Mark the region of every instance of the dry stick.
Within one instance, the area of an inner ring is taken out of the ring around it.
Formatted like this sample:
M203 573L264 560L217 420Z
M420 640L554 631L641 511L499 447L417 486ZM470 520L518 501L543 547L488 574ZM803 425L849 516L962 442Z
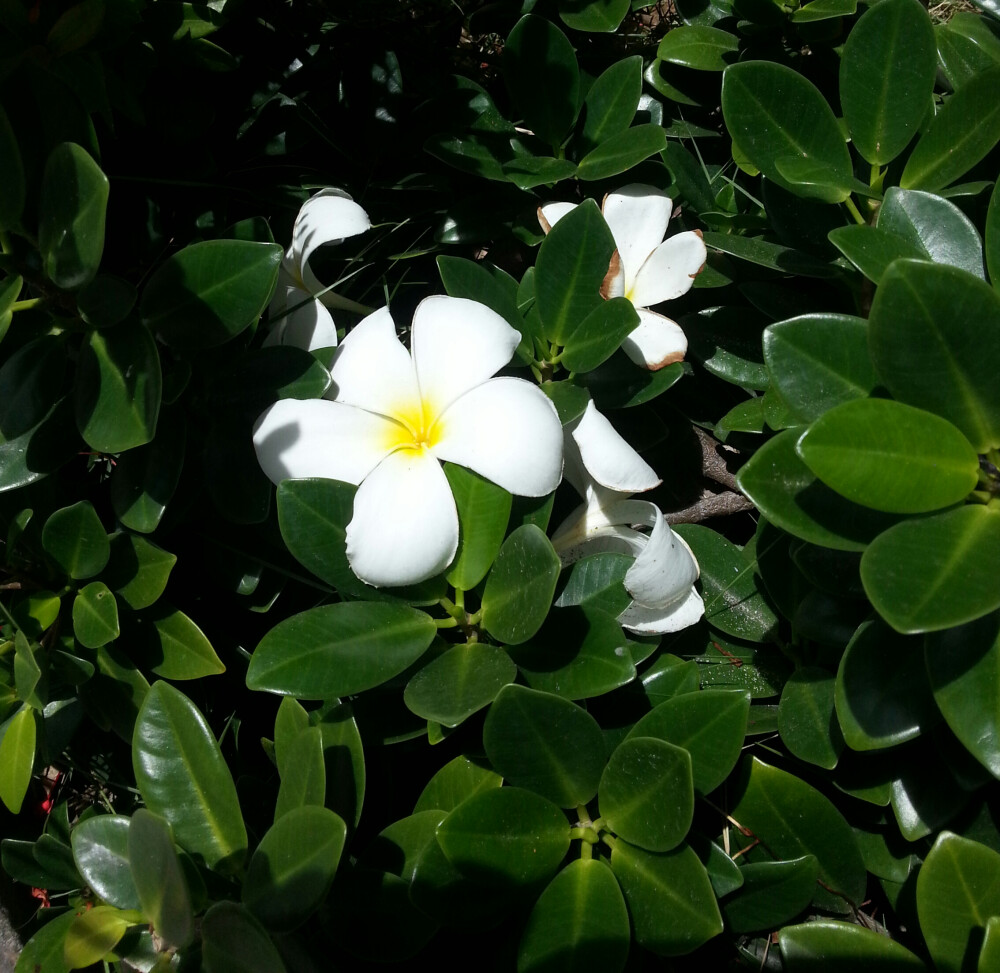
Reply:
M700 443L702 451L702 476L728 489L718 493L707 487L695 503L681 510L665 513L664 517L668 524L699 523L712 517L724 516L754 509L753 503L743 495L739 488L735 477L729 470L724 459L718 452L718 448L731 449L719 443L703 429L694 425L693 430Z

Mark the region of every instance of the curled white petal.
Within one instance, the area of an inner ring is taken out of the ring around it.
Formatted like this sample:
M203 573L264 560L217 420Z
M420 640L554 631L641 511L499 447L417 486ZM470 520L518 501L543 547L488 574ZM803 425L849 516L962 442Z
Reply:
M318 247L327 243L334 243L366 231L371 227L370 219L364 209L346 193L339 189L329 188L321 191L306 201L301 207L293 228L291 245L285 257L285 266L289 273L310 291L315 292L323 287L308 268L309 258Z
M549 399L536 386L517 378L502 377L490 380L461 396L439 418L433 452L440 458L469 468L514 494L524 496L542 496L554 490L561 480L563 433L555 408Z
M615 429L607 419L590 400L582 416L567 426L569 436L566 445L567 456L575 448L586 471L599 485L614 491L628 493L642 492L654 488L662 482L655 472Z
M482 304L468 299L439 295L422 300L414 312L411 331L411 350L421 396L430 415L437 416L462 394L482 384L509 362L520 340L520 335L499 314Z
M538 212L539 223L546 235L556 223L575 208L577 204L569 202L552 202L539 207Z
M265 474L276 484L287 478L322 477L358 484L376 467L389 451L394 424L388 419L342 403L323 400L282 399L270 406L258 419L254 427L253 440L259 463Z
M651 635L673 633L697 623L704 614L704 605L701 595L692 587L682 600L675 604L663 609L648 608L634 602L619 615L617 620L622 627L635 633Z
M644 308L636 308L641 323L624 339L621 347L631 360L641 366L654 371L683 360L687 350L687 340L683 331L677 323L662 315Z
M637 603L649 608L665 608L677 603L684 598L699 576L699 566L686 542L671 530L658 508L654 508L656 513L656 522L644 548L626 574L625 587Z
M346 532L347 557L353 571L362 580L376 587L412 584L437 575L451 563L457 549L459 529L456 507L447 479L438 461L426 449L398 450L389 456L364 479L355 496L353 515Z
M307 302L285 314L270 329L262 344L265 347L280 345L294 347L309 351L336 346L338 341L336 326L330 313L319 301L313 298L306 292L297 288L288 288L287 307L293 307L303 301Z
M671 237L655 248L640 266L633 282L630 298L637 307L647 307L682 296L693 286L694 280L706 263L707 251L700 232L686 231Z
M630 291L642 265L663 239L672 210L672 200L661 190L652 186L641 184L631 184L607 195L602 208L604 217L613 235L621 260L624 273L626 295ZM633 299L638 306L646 306L643 302Z

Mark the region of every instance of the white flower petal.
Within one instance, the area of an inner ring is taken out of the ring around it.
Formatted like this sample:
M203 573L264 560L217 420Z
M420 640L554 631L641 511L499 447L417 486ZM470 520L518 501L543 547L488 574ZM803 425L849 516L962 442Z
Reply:
M439 574L451 563L457 549L459 530L456 507L448 482L437 459L426 450L399 450L389 456L364 479L355 496L353 516L346 530L347 556L353 571L362 580L374 586L397 586L416 583Z
M594 517L594 507L584 505L571 515L553 534L552 543L564 567L586 556L603 553L616 553L638 557L648 543L648 537L625 525L600 523L600 516Z
M637 603L648 608L665 608L678 603L685 597L699 576L699 565L685 541L672 531L657 507L656 521L647 544L625 576L625 587Z
M704 614L704 603L699 593L692 587L683 600L667 608L661 609L648 608L633 602L617 619L622 627L637 634L651 635L673 633L697 623Z
M637 307L647 307L682 296L693 286L694 279L704 266L707 258L707 251L700 232L688 231L673 236L655 248L638 270L629 297Z
M603 487L619 492L634 493L652 489L662 482L655 472L614 428L608 419L589 401L584 414L567 427L573 443L578 450L583 465L590 477Z
M388 308L382 308L365 318L347 335L335 354L331 369L332 384L328 398L389 416L407 415L419 404L419 394L411 357L396 336L394 324Z
M563 435L555 407L539 388L521 379L503 377L490 380L466 393L441 415L435 433L434 453L440 458L469 468L514 494L525 496L542 496L554 490L561 479Z
M646 259L663 240L672 210L672 200L661 190L649 185L632 184L622 188L606 197L602 208L603 214L615 240L621 258L625 279L626 293L630 291L637 274Z
M254 427L253 440L258 460L265 474L276 484L288 478L323 477L358 484L383 459L392 447L393 433L399 427L389 419L341 403L322 400L304 400L284 399L273 404L258 419Z
M437 295L422 300L413 315L411 334L412 357L425 410L431 416L438 416L462 394L482 384L510 361L521 337L499 314L482 304L468 299Z
M329 188L321 191L306 201L301 207L293 227L292 240L286 259L286 267L314 292L323 287L307 268L308 261L313 252L323 244L337 242L366 231L372 226L366 211L346 193L339 189Z
M687 339L679 325L662 315L643 308L636 308L641 323L624 339L621 347L631 360L641 366L654 371L676 362L683 360L687 350Z
M336 326L328 310L318 301L310 297L307 292L294 288L289 288L289 296L287 306L293 307L302 300L308 301L300 307L286 314L272 327L262 343L263 347L279 345L296 347L308 351L336 346L338 340ZM299 296L297 301L292 295L293 290Z
M556 223L575 208L577 204L570 202L553 202L544 205L538 208L538 218L543 231L547 234Z

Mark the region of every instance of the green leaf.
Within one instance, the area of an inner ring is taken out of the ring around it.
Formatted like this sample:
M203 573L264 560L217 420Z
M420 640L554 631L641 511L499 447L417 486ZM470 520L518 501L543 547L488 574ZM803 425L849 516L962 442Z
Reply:
M547 144L555 147L560 144L573 123L577 113L580 79L573 47L562 32L547 19L529 14L520 19L511 32L504 47L503 63L505 80L525 125ZM539 92L545 92L545 97L539 97Z
M287 776L287 762L291 757L292 748L301 732L309 727L309 714L296 699L285 696L280 701L275 719L273 745L274 743L274 759L280 776Z
M476 586L485 576L496 557L502 543L510 514L512 498L508 492L480 475L463 467L447 463L444 470L454 497L459 519L459 548L446 575L447 582L457 589L468 590Z
M60 570L74 579L84 579L98 574L109 561L110 547L108 536L94 508L89 501L82 500L71 506L59 509L48 517L42 530L42 545Z
M316 726L308 726L296 734L293 740L284 747L279 762L280 784L274 811L274 823L290 812L306 806L322 807L325 801L327 788L322 730Z
M920 519L902 522L880 535L868 548L861 561L861 575L867 595L881 615L898 631L905 633L934 631L971 621L1000 607L1000 592L995 583L1000 566L1000 514L983 506L973 504Z
M76 381L75 403L77 426L86 443L97 452L117 453L151 442L155 433L161 399L161 382L160 362L154 341L146 329L133 322L125 322L113 328L89 332L81 352Z
M795 448L806 464L823 482L853 502L889 513L921 513L936 510L961 501L977 486L979 470L978 455L963 435L949 422L929 412L887 399L858 399L838 405L817 419L800 437Z
M695 853L687 844L667 853L650 853L618 838L612 850L611 867L622 888L632 920L635 939L642 946L658 955L673 956L688 954L723 931L723 921L706 871Z
M809 23L853 15L857 8L857 0L813 0L793 12L790 18L793 23Z
M734 60L739 48L738 38L726 31L709 26L686 26L673 29L666 34L660 42L657 51L657 57L662 60L704 71L721 71Z
M39 249L47 275L57 287L72 289L83 286L97 274L104 248L105 218L108 195L108 180L86 149L72 142L62 142L53 149L46 162L41 184L39 207Z
M978 949L981 931L990 917L1000 915L1000 854L984 845L948 832L939 835L918 874L916 885L916 902L922 933L937 969L945 973L959 973L969 967L965 959Z
M353 827L357 827L361 815L365 791L366 777L364 756L361 735L349 703L333 702L324 705L310 714L310 722L319 728L322 734L326 775L328 783L327 806Z
M559 559L548 539L540 529L532 525L525 525L512 532L501 548L487 581L482 600L482 625L498 640L511 645L526 641L538 630L548 614L560 570Z
M587 92L580 114L582 126L576 140L582 154L589 152L610 138L628 129L634 117L640 99L642 83L642 58L637 54L613 63L596 79Z
M69 968L64 961L63 946L68 929L83 911L82 906L79 912L71 910L47 922L34 934L21 951L13 973L70 973Z
M194 936L193 910L190 895L181 862L174 845L170 825L165 818L145 808L139 808L134 813L128 828L127 847L132 880L143 910L157 936L169 946L180 948L189 944Z
M868 395L878 382L868 351L866 322L850 315L818 313L800 316L768 326L763 333L764 358L772 382L788 405L805 420L812 421L834 406Z
M215 738L201 713L182 693L167 683L159 680L150 688L139 710L133 738L133 766L138 787L148 808L169 822L180 845L188 852L201 856L209 867L225 871L240 868L246 851L247 837L233 780Z
M595 181L605 179L625 172L651 156L665 149L666 139L663 128L657 123L647 123L628 128L608 138L581 158L577 171L578 178L583 181Z
M602 816L616 836L648 851L665 852L675 848L685 837L693 820L694 796L690 754L682 748L653 737L631 735L613 751L601 776L598 795Z
M172 256L153 274L143 293L140 306L143 323L176 352L188 354L225 343L243 331L258 319L273 292L282 255L280 245L237 240L212 240L192 244Z
M560 18L571 28L582 31L611 33L616 30L630 9L630 0L559 0Z
M834 228L828 235L830 242L870 280L877 284L893 261L900 258L923 259L924 255L920 247L915 243L897 235L867 224L853 224Z
M140 909L141 904L130 870L128 848L129 818L121 815L100 814L82 821L73 829L71 837L73 855L77 868L89 888L103 900L120 909Z
M871 510L845 499L821 483L796 454L795 444L802 430L790 429L782 432L764 444L739 471L736 478L740 488L772 523L791 534L815 544L843 551L862 551L872 539L897 522L898 518Z
M791 753L805 761L830 770L836 767L844 741L838 724L834 706L835 679L832 674L818 667L805 667L794 672L783 687L778 714L778 723L781 739ZM794 912L780 921L790 918Z
M464 755L460 755L451 760L435 773L424 788L414 808L414 814L429 810L438 809L445 812L451 811L466 799L483 790L500 787L504 779L499 774Z
M994 186L986 216L985 239L985 257L990 279L995 288L1000 288L1000 179Z
M758 237L748 237L711 231L702 234L707 247L769 269L800 276L822 278L834 276L835 269L827 262L800 250Z
M251 350L240 356L235 363L215 373L211 389L211 401L227 407L237 406L249 412L259 412L276 400L289 398L305 400L323 397L331 384L330 372L311 352L291 346L271 346Z
M575 380L589 391L601 409L629 408L643 404L655 398L675 384L690 368L680 361L652 372L636 365L622 352L615 354L595 371L579 376Z
M878 619L861 625L849 643L841 659L836 679L836 702L837 716L847 744L855 751L866 751L893 746L915 738L939 720L930 690L926 673L921 666L913 664L914 656L921 648L915 638L899 635Z
M793 193L830 202L840 202L850 195L850 187L854 180L849 150L830 107L815 86L792 69L780 64L761 61L749 61L727 67L723 75L721 102L724 116L734 141L749 161L775 183ZM784 179L777 162L783 159L802 159L821 164L829 174L831 186L799 186Z
M1000 916L991 916L986 923L981 952L979 958L978 973L988 973L1000 963Z
M918 0L887 0L868 9L851 31L844 48L840 66L840 94L843 111L854 145L865 160L873 164L882 165L895 159L908 144L928 112L937 68L936 47L930 19Z
M195 679L222 673L226 668L203 632L187 615L167 604L161 603L139 615L138 626L130 628L128 634L135 654L149 671L164 678L174 680Z
M112 275L100 274L77 293L77 305L81 318L88 324L96 328L105 328L112 327L125 320L134 306L137 298L137 292L133 284Z
M474 713L491 703L503 687L513 682L517 675L517 668L504 651L494 646L477 644L453 646L441 656L418 671L409 681L404 692L404 703L416 715L448 727L457 726Z
M102 575L105 582L130 609L139 610L153 605L164 591L171 572L177 560L177 556L162 549L145 538L124 532L116 532L110 536L110 557Z
M35 758L36 744L36 721L35 710L27 705L23 705L3 726L3 733L0 739L0 800L14 814L18 814L29 785Z
M267 928L278 931L290 931L306 920L321 905L332 883L346 840L346 825L337 815L323 807L302 807L285 813L266 833L251 857L242 891L242 902Z
M5 111L0 106L0 171L5 175L5 190L0 206L0 231L6 231L15 227L19 221L25 202L25 173L17 138Z
M525 190L534 188L541 185L552 185L573 175L577 170L577 165L569 160L527 155L517 155L511 160L503 163L501 169L504 178Z
M572 862L558 873L536 902L528 919L518 950L517 973L548 973L557 969L566 973L619 973L624 969L629 949L630 935L628 915L621 891L611 871L597 859L579 859Z
M119 635L118 607L114 595L103 581L94 581L82 588L75 597L72 610L74 635L81 644L89 648L96 648L116 639Z
M483 745L493 767L512 784L534 791L562 807L573 808L590 801L597 792L600 776L605 764L605 750L600 728L592 716L579 706L558 696L511 684L500 692L490 709L483 727Z
M556 607L569 607L581 605L597 608L616 618L631 604L632 599L624 587L624 577L635 559L625 554L607 552L586 556L574 562L560 580L561 590L554 603Z
M1000 777L1000 728L996 715L1000 708L1000 615L995 612L968 624L927 635L925 642L925 661L934 700L950 729L966 748L996 777Z
M326 699L351 695L382 684L404 670L426 651L437 632L433 620L423 612L403 605L387 603L351 602L324 606L306 611L285 620L265 635L252 656L247 675L247 686L252 689L295 696L300 699Z
M599 303L565 339L565 347L560 360L569 371L588 372L599 366L619 348L622 342L639 324L639 317L631 301L623 296Z
M764 321L748 309L723 306L704 310L692 315L685 315L679 322L689 336L689 353L709 373L744 388L765 389L769 380L761 350L761 329Z
M206 913L202 922L202 967L205 973L286 973L286 968L276 948L264 929L245 908L231 901L222 901L214 904Z
M814 856L808 855L789 861L781 861L750 863L740 869L744 881L739 891L722 903L722 911L728 926L734 933L747 933L777 928L800 913L809 905L814 893L819 872L818 863Z
M85 968L102 960L119 942L131 923L125 914L110 906L98 906L75 916L66 932L63 948L62 960L69 969Z
M819 876L824 885L814 888L813 904L829 912L846 913L864 897L867 873L851 829L835 805L815 789L794 775L770 766L755 758L747 766L742 789L730 813L741 826L748 828L777 858L789 860L812 854L819 863Z
M492 886L523 888L545 879L555 872L569 846L569 826L563 812L548 800L530 791L515 787L502 787L481 792L464 801L443 820L436 830L437 842L450 863L468 878Z
M1000 139L1000 105L994 96L1000 81L1000 66L980 73L951 96L930 123L907 162L900 179L902 189L921 189L932 192L948 187L987 155Z
M819 919L782 929L778 935L782 958L789 973L836 973L848 968L860 971L883 971L891 970L895 973L927 973L923 962L903 946L886 936L858 924L827 919Z
M750 693L741 689L709 689L701 691L688 691L666 699L639 720L629 732L628 737L642 736L661 739L684 749L691 754L693 787L701 795L707 795L723 782L735 766L740 755L745 738L750 707ZM644 680L648 695L653 685L662 689L663 679L651 679L648 672ZM668 673L684 663L675 664L660 671Z

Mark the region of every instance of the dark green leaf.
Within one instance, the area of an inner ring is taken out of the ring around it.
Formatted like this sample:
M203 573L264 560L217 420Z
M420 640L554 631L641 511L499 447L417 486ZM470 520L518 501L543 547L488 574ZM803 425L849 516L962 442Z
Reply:
M121 532L110 535L110 556L102 578L127 606L137 611L153 605L164 591L172 569L177 560L176 555L165 551L143 537Z
M581 159L577 171L578 178L583 181L597 181L625 172L649 157L665 149L666 139L663 129L659 124L649 123L634 126L609 137Z
M14 814L18 814L30 782L35 759L36 745L36 711L27 705L23 705L3 726L3 733L0 739L0 800Z
M100 814L80 822L72 831L72 850L77 867L86 884L103 900L121 909L140 909L141 905L130 870L128 851L129 818L121 815Z
M721 71L734 60L739 47L738 39L728 32L709 26L687 26L670 30L658 45L657 55L660 59L695 69L707 71Z
M630 0L559 0L560 18L570 27L577 30L593 32L612 32L616 30L630 9Z
M509 493L480 475L465 468L450 463L444 465L444 469L455 500L459 519L459 547L445 578L457 589L468 590L476 586L486 574L496 557L502 543L510 514L512 498Z
M923 259L925 255L917 244L900 236L867 224L853 224L848 226L839 226L830 231L829 239L847 259L851 261L867 278L875 283L880 283L883 275L893 261L900 258Z
M326 805L352 826L356 827L360 820L365 792L366 778L364 755L361 737L351 706L347 703L333 702L324 705L310 714L310 722L319 728L322 735L328 787Z
M202 967L205 973L286 973L286 968L277 950L265 931L247 910L238 904L230 901L221 901L213 905L204 916L202 923Z
M807 23L849 16L856 12L857 0L812 0L793 12L790 19L794 23Z
M42 531L42 545L61 571L75 579L84 579L98 574L108 562L110 554L109 540L98 515L89 501L82 500L71 506L55 511L46 521Z
M1000 180L998 180L992 193L986 217L985 240L985 256L990 279L995 288L1000 287Z
M451 811L466 799L482 790L500 787L504 779L499 774L461 754L453 759L432 776L424 788L414 808L414 813L436 809L446 812Z
M819 667L805 667L794 672L783 688L778 715L778 725L782 741L791 753L805 761L829 769L836 767L844 742L834 708L835 677Z
M202 631L187 615L167 604L162 603L140 615L139 624L128 632L134 653L149 671L164 678L173 680L196 679L225 672L225 666Z
M274 812L274 823L278 822L283 816L306 806L324 807L327 788L322 730L316 726L307 726L296 734L293 740L283 746L279 763L280 784Z
M640 99L642 82L642 60L640 56L634 55L612 63L588 89L581 111L582 128L577 138L581 153L585 154L610 138L628 129L635 114Z
M518 155L513 159L503 163L501 169L504 178L525 190L544 185L552 185L573 175L577 170L576 164L568 160L528 155Z
M828 263L808 253L759 237L736 236L732 234L709 231L703 234L706 246L765 268L806 277L826 278L834 275L835 269Z
M78 592L73 603L73 627L76 640L88 648L96 648L117 638L119 634L118 606L114 595L103 581L95 581L87 585Z
M100 328L112 327L123 321L135 305L137 294L135 287L123 279L109 275L99 275L77 293L77 306L83 320L93 327Z
M727 899L721 907L728 927L735 933L746 933L777 928L800 913L809 905L814 893L819 872L817 859L810 854L794 860L751 863L740 868L744 881L737 894Z
M564 339L565 348L560 359L568 370L576 372L588 372L599 366L617 350L626 336L639 325L639 317L631 301L622 296L598 304Z
M778 940L783 960L790 973L837 973L848 968L864 973L890 971L894 973L925 973L926 968L923 962L903 946L886 936L858 924L826 919L820 919L781 929Z
M18 958L14 973L70 973L63 956L64 942L69 928L83 909L71 910L49 921L38 930L25 945Z
M705 310L682 318L680 323L690 337L690 355L711 374L744 388L763 389L767 387L769 379L761 350L761 329L764 323L760 317L744 308L719 307Z

